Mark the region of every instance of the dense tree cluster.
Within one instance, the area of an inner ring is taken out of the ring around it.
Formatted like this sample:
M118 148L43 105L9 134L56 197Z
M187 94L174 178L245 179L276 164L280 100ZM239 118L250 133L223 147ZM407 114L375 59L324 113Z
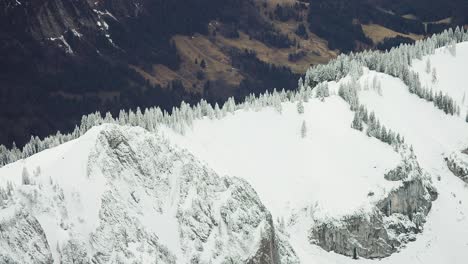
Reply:
M310 1L308 17L309 27L310 30L328 41L328 46L332 49L338 49L343 52L348 52L356 49L363 44L371 46L373 43L364 33L361 24L378 24L396 31L404 33L412 32L418 34L424 34L425 27L421 21L406 19L400 16L397 16L379 8L372 1L360 0L348 1L350 0L315 0Z
M275 87L293 89L296 87L296 81L300 76L300 75L293 73L290 68L267 63L259 59L254 51L232 49L230 53L232 60L232 65L246 73L246 77L240 84L236 92L235 97L237 101L241 101L251 93L258 95L267 91L272 92ZM204 98L209 101L210 98Z
M426 39L418 41L413 45L403 44L398 47L385 52L373 51L365 51L361 53L355 54L351 52L349 55L341 55L326 65L318 65L307 70L304 81L305 86L314 86L319 83L326 81L336 81L350 74L356 77L362 75L362 68L366 67L372 70L400 78L408 87L410 92L415 94L422 98L433 102L440 109L449 114L454 114L459 113L459 109L454 100L447 95L443 95L442 93L434 94L427 88L422 87L418 74L411 70L410 66L413 59L420 59L426 55L433 54L436 48L448 46L452 51L457 49L454 44L464 41L468 41L468 33L462 28L457 27L455 30L450 29ZM436 82L435 67L432 71L433 81Z
M205 117L212 119L219 119L223 117L227 114L239 109L259 109L267 106L272 107L281 113L282 109L281 103L288 101L295 102L302 98L311 96L311 88L300 92L286 91L283 89L280 93L275 90L271 93L267 92L258 96L251 94L245 98L245 102L237 104L232 96L220 107L216 102L213 106L204 99L192 106L184 102L181 103L180 107L174 107L170 113L158 107L145 108L143 111L138 107L135 111L131 110L127 111L121 110L117 116L113 116L109 111L103 116L99 111L82 117L80 125L75 128L70 134L62 134L59 130L56 134L44 138L34 137L21 149L17 148L14 144L12 149L7 149L4 145L0 145L0 166L28 157L43 150L54 147L81 136L93 127L107 123L135 126L139 126L153 132L157 130L159 126L163 125L171 128L178 132L183 134L186 128L192 125L193 120ZM30 177L26 177L28 181Z
M386 37L382 42L377 45L377 49L382 50L388 50L392 48L401 44L412 44L415 42L414 40L410 38L398 35L394 37Z
M463 30L458 28L454 31L450 30L425 40L416 42L414 46L404 45L386 52L367 51L359 54L342 55L328 64L310 68L307 72L304 79L299 78L297 91L272 91L257 95L253 93L245 97L242 103L238 103L231 97L221 107L217 104L213 105L204 100L192 105L182 102L180 107L175 107L169 112L158 107L154 107L125 111L121 109L117 117L108 112L103 116L99 111L82 117L80 125L75 127L73 132L66 134L58 133L41 139L37 137L31 137L30 141L20 150L15 144L9 149L0 144L0 166L28 157L36 153L79 137L95 126L105 123L113 123L123 125L139 126L151 131L156 131L160 125L164 125L172 128L180 133L184 133L186 127L192 125L193 120L206 117L211 119L220 118L239 109L258 109L269 106L281 113L282 109L281 102L306 102L313 94L312 90L316 88L315 95L320 98L328 96L328 88L325 84L315 85L327 81L338 80L350 74L351 82L340 86L338 93L342 98L350 104L352 110L356 112L352 125L355 129L364 130L370 136L375 137L389 144L397 144L404 141L402 137L383 126L378 120L373 113L369 113L359 102L357 91L361 89L360 84L356 81L361 74L363 67L382 72L401 78L408 86L411 92L428 100L432 97L425 98L424 94L432 94L421 87L418 75L410 71L409 66L412 59L433 53L435 49L455 42L468 41L468 34ZM439 93L432 96L434 104L448 113L453 114L459 111L453 100ZM374 79L371 86L379 92L380 84ZM303 113L303 106L298 105L298 111Z
M376 138L383 142L393 146L397 146L405 142L400 135L385 127L376 117L374 112L368 112L364 105L360 104L357 92L361 89L360 83L355 80L351 80L351 82L345 84L341 84L339 88L338 95L349 104L352 111L354 111L354 115L351 127L360 131L365 131L368 136ZM372 89L379 91L380 84L374 79L372 83Z
M301 50L298 51L293 53L290 53L288 56L288 60L292 62L295 62L303 58L307 55L305 51Z
M300 6L296 4L296 6L288 5L283 5L277 4L273 12L275 18L279 20L284 22L289 20L292 19L299 20L300 18L298 11L300 10Z
M305 39L309 38L308 37L308 35L306 27L304 24L305 23L300 23L295 31L296 34L301 37Z

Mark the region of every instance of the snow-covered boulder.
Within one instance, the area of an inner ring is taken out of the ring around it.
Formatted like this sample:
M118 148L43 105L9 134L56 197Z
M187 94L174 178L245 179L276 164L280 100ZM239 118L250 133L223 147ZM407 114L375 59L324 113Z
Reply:
M467 150L465 150L461 152L453 152L446 156L445 159L447 166L452 173L464 181L468 183L468 157Z

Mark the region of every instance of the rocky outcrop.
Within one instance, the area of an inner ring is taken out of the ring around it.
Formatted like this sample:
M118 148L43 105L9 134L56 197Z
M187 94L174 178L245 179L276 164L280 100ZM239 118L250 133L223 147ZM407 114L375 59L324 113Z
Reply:
M122 249L128 250L131 244L145 244L148 257L158 259L162 263L201 262L209 260L242 260L246 263L255 264L265 263L272 264L280 263L279 247L271 215L261 202L252 187L246 181L236 178L220 177L197 161L191 154L173 148L168 143L153 136L142 135L142 130L132 129L131 133L114 126L100 133L98 146L89 161L101 165L90 170L91 175L94 170L101 171L109 181L112 191L105 194L100 215L101 225L93 235L92 243L97 251L93 259L98 263L106 263L110 258L109 253L122 251L122 259L133 260ZM172 220L177 227L172 230L180 244L180 248L176 247L148 229L139 215L143 213ZM152 204L154 212L144 211L143 204ZM117 192L122 181L131 189ZM119 237L124 239L114 239L109 243L111 237Z
M53 263L52 255L49 246L47 239L41 226L35 217L24 211L18 211L5 219L4 215L0 221L0 263L28 263L49 264ZM15 208L9 208L13 210Z
M258 246L258 249L253 256L252 256L245 262L248 264L259 264L263 263L276 264L281 264L278 247L278 241L276 241L276 236L274 227L272 219L268 219L268 224L267 228L263 230Z
M414 214L422 213L425 217L431 208L432 203L437 197L437 193L433 186L427 184L419 177L418 177L411 180L402 182L402 186L394 190L384 199L377 204L377 206L386 216L390 216L393 214L400 214L408 216L412 222Z
M406 162L384 176L389 180L395 181L402 179L401 186L393 190L383 199L378 202L371 213L360 213L325 222L319 222L310 229L309 238L311 242L320 246L324 249L355 258L359 257L370 258L381 258L389 256L406 243L415 239L414 234L421 232L426 216L431 208L432 203L437 197L437 192L427 179L423 176L419 166L409 166L410 162Z
M454 175L458 177L464 181L468 183L468 150L465 150L460 153L454 152L444 158L448 168Z
M397 240L391 239L387 231L384 226L382 214L377 211L369 215L355 215L346 217L336 222L323 223L313 227L310 231L309 238L312 242L319 245L324 249L352 257L362 256L368 258L377 258L387 256L394 252L396 247L400 245Z

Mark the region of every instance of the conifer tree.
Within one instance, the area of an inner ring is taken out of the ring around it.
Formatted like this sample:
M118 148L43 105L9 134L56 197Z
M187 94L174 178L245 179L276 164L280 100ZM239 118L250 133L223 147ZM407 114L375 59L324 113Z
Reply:
M427 74L430 74L431 72L431 64L430 59L427 59L426 62L426 66L425 70Z
M29 173L25 167L24 166L22 173L22 184L25 185L30 185L31 183L31 181Z
M304 138L307 136L307 128L305 120L303 120L301 127L301 137Z
M297 110L299 114L303 114L304 112L304 107L302 101L303 100L299 100L297 104Z
M357 130L361 131L363 130L363 126L361 118L357 112L355 112L351 127Z
M434 83L434 85L437 81L437 75L436 68L433 68L432 73L432 83Z

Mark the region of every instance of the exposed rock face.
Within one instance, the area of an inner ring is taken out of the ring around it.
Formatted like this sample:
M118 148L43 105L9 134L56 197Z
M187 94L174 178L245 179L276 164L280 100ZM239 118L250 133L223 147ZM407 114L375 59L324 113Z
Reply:
M166 141L142 129L116 126L104 126L94 138L96 142L88 157L85 179L98 182L103 181L105 189L100 196L96 215L79 216L76 222L71 209L97 205L88 204L91 200L79 193L64 194L59 184L42 192L35 191L40 187L34 184L19 187L13 191L16 196L12 201L31 205L21 209L22 217L11 223L0 223L1 231L0 252L12 252L2 258L14 263L52 263L52 256L63 263L206 263L210 261L258 264L262 263L279 264L283 255L293 261L281 263L294 263L297 259L288 242L277 238L271 215L261 202L252 187L246 181L232 177L221 177L195 159L191 154L173 147ZM37 214L43 218L53 216L48 225L49 231L66 234L64 241L48 241L47 233L33 216ZM48 249L49 244L56 246L56 251ZM32 240L30 244L23 243Z
M318 225L311 229L309 237L312 241L328 251L332 251L349 256L354 256L355 249L359 255L369 258L383 257L389 255L394 252L394 245L398 241L390 241L389 235L384 226L382 215L378 212L374 212L371 216L363 215L357 215L346 217L340 220L341 223L325 223Z
M409 166L403 165L385 176L390 180L404 179L401 186L390 192L387 197L377 203L374 211L369 214L358 214L349 216L329 222L319 223L311 228L309 235L310 241L320 246L326 250L331 251L352 257L377 258L387 257L398 250L404 244L415 239L414 234L421 232L426 216L430 209L433 201L437 198L437 192L422 175L419 166Z
M248 259L246 263L250 264L271 263L281 263L279 255L278 244L276 238L274 227L272 219L270 217L268 228L270 230L264 230L266 231L262 236L260 240L259 247L258 251L254 255Z
M0 220L0 263L36 263L40 264L53 263L52 257L46 237L42 228L36 218L25 212L17 212L6 219Z
M468 150L465 150L460 153L455 152L446 157L445 158L445 159L447 166L452 173L464 181L468 183Z
M432 202L437 198L437 193L433 187L424 183L420 177L418 177L409 181L404 181L401 187L393 191L383 200L378 203L377 206L386 216L389 216L396 213L408 216L411 221L414 215L421 212L425 217L431 208Z
M146 249L151 250L153 257L163 256L162 263L178 263L182 259L174 257L179 249L167 248L160 239L150 233L146 234L138 234L142 228L138 217L126 215L115 215L125 211L127 207L142 207L138 205L150 202L158 214L174 214L173 221L178 222L178 234L181 246L180 251L187 259L194 263L209 259L239 260L244 259L246 263L280 263L279 258L278 244L271 216L249 184L238 178L221 178L212 171L204 167L189 154L185 152L174 150L165 141L158 141L148 137L141 140L136 136L116 128L103 131L99 139L102 151L98 149L91 159L98 164L106 164L99 168L115 187L110 189L118 189L118 182L123 181L132 188L126 193L107 193L100 216L104 223L95 235L96 245L103 245L105 240L126 229L126 239L115 244L110 248L103 248L94 258L108 261L108 254L133 243L147 243ZM131 192L138 199L129 199ZM121 203L126 200L127 206ZM129 170L136 173L128 174ZM107 208L117 206L122 208ZM225 233L230 234L226 238Z

